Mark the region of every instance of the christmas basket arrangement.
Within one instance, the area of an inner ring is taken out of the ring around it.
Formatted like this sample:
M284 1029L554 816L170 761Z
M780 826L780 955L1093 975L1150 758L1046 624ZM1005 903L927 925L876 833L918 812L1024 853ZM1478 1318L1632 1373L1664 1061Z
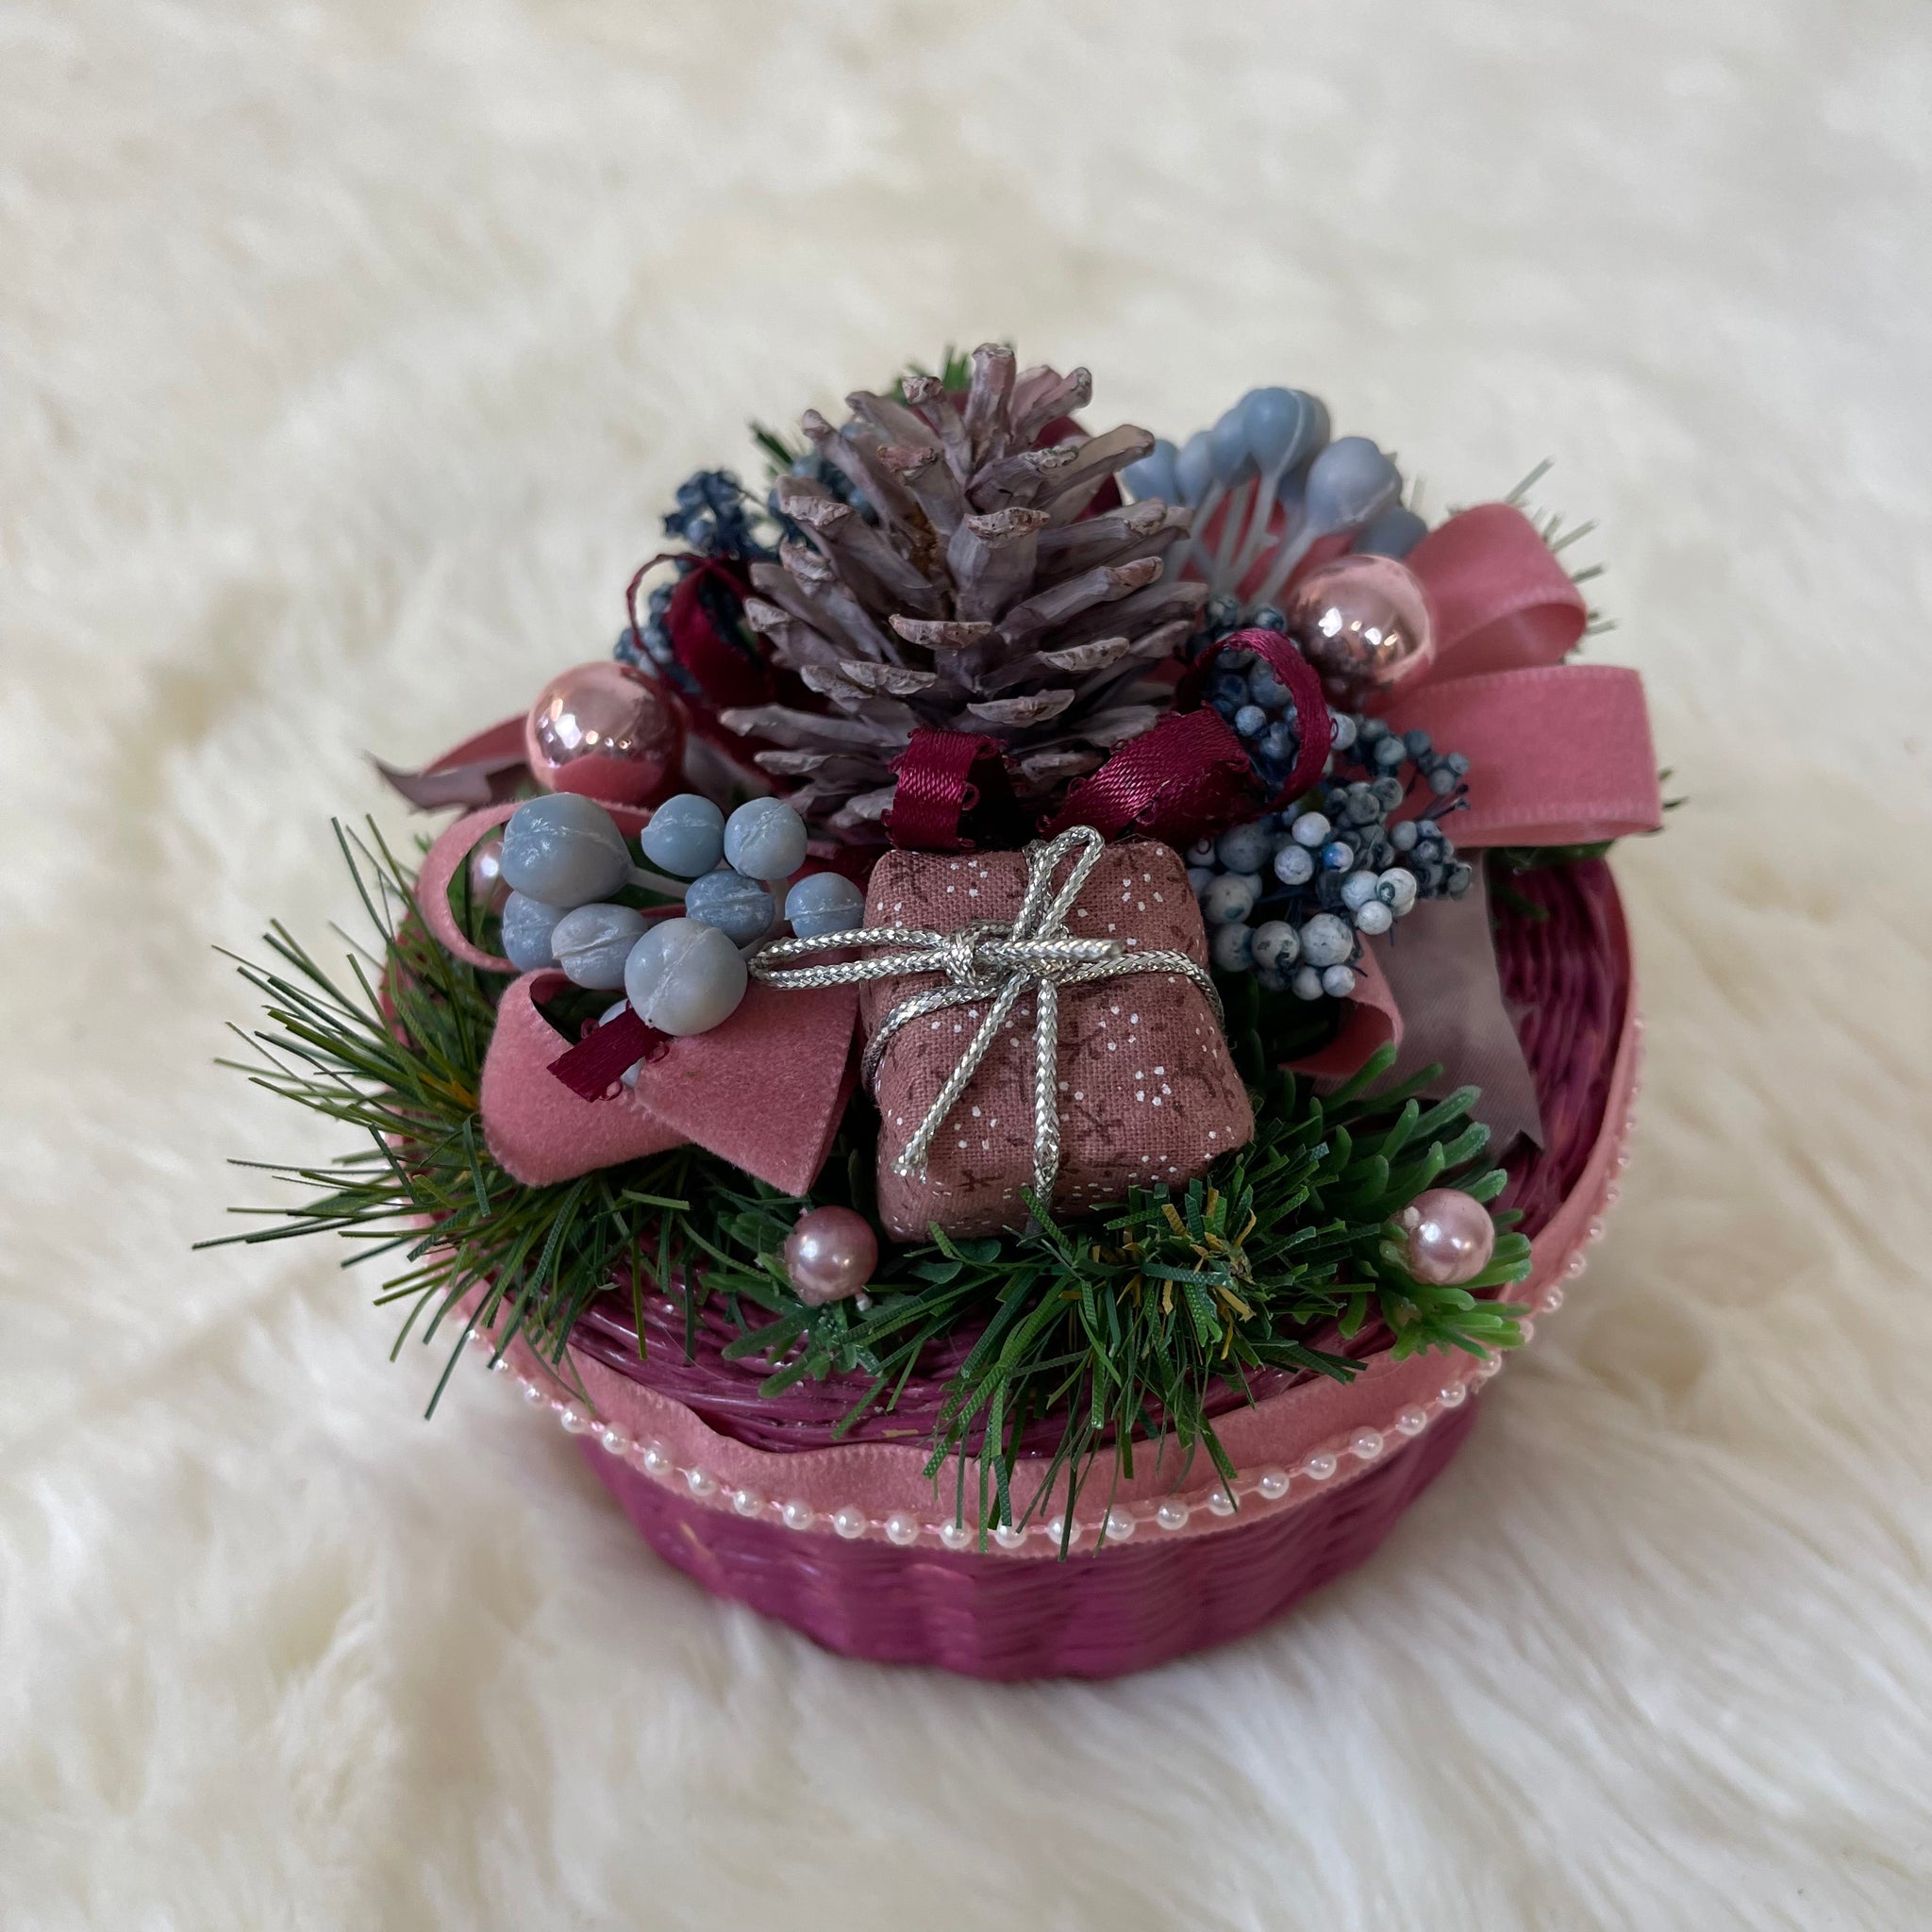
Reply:
M1572 658L1592 625L1557 526L1510 498L1426 521L1391 458L1302 391L1260 388L1179 446L1133 426L1085 428L1091 384L989 345L760 441L767 486L701 472L664 521L675 546L637 572L614 656L554 675L528 710L390 780L414 807L456 819L402 854L376 830L339 836L377 932L340 972L277 926L247 977L267 1007L254 1078L356 1132L339 1165L279 1171L296 1193L241 1241L332 1232L384 1257L412 1336L488 1365L558 1419L653 1549L697 1579L851 1655L995 1677L1119 1674L1243 1634L1371 1553L1466 1437L1486 1382L1581 1270L1624 1163L1641 1031L1629 947L1605 850L1661 824L1657 774L1636 675Z

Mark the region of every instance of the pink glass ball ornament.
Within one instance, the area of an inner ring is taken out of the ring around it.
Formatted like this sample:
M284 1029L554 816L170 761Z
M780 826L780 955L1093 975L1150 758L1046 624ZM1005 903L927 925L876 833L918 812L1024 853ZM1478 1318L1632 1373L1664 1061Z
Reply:
M547 790L583 793L607 804L637 806L660 795L679 774L685 730L675 698L659 685L629 665L608 660L575 666L552 679L542 690L525 720L525 756L534 776Z
M1424 1191L1404 1212L1400 1220L1407 1232L1407 1263L1416 1280L1435 1285L1457 1285L1474 1278L1487 1267L1495 1250L1496 1227L1486 1207L1466 1193L1450 1188Z
M479 842L471 853L468 862L468 878L473 903L481 909L500 913L508 898L511 889L501 874L503 841L501 835L492 835Z
M1329 695L1354 704L1389 691L1424 673L1433 661L1436 649L1429 604L1422 584L1403 562L1389 557L1358 554L1342 557L1309 572L1291 593L1285 613L1290 635L1321 675Z
M784 1254L787 1275L799 1300L815 1307L858 1294L873 1275L878 1260L878 1240L871 1224L853 1209L838 1207L812 1208L802 1214L785 1241Z

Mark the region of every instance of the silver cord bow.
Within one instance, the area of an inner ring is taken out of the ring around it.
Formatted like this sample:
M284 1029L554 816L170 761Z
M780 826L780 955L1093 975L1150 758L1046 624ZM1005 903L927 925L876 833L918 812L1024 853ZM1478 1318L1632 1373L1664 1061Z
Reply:
M1220 1020L1221 1002L1209 975L1184 953L1130 951L1120 940L1074 938L1065 924L1106 846L1099 831L1081 825L1024 849L1028 873L1020 908L1009 924L982 921L949 933L889 925L770 941L754 954L749 968L756 978L781 989L817 988L941 972L946 983L906 999L891 1009L871 1038L860 1069L870 1091L887 1043L904 1025L943 1008L989 1002L985 1019L891 1168L904 1178L924 1173L930 1146L1022 997L1031 989L1037 1001L1033 1090L1035 1131L1034 1189L1042 1208L1050 1203L1062 1155L1056 1087L1059 988L1127 974L1179 974L1202 989ZM856 947L889 948L872 958L784 971L784 963L817 953ZM1064 881L1055 887L1055 874L1069 855L1077 855Z

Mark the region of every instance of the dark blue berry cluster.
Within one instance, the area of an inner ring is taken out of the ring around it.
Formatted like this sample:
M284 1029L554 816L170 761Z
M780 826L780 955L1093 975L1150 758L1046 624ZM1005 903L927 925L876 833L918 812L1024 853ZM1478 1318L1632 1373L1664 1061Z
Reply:
M697 471L677 487L675 508L662 519L665 534L684 541L698 556L746 561L770 558L775 553L754 526L755 503L731 470Z

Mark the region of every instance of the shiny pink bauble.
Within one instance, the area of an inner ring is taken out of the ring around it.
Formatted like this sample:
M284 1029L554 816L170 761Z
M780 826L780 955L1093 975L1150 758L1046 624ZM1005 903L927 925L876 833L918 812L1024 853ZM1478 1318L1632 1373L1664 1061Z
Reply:
M1471 1280L1487 1267L1495 1250L1496 1227L1486 1207L1462 1191L1441 1188L1421 1193L1401 1217L1407 1231L1407 1262L1416 1280L1435 1285L1457 1285Z
M1425 671L1436 656L1433 622L1426 593L1414 575L1398 559L1372 555L1349 555L1311 570L1291 591L1285 610L1289 633L1322 676L1329 695L1354 705L1392 689Z
M858 1294L869 1283L878 1259L878 1240L871 1224L855 1210L838 1207L812 1208L802 1214L785 1241L784 1256L788 1277L797 1297L808 1306L821 1306Z
M658 683L633 668L610 659L575 666L547 683L525 720L525 750L531 772L547 790L581 792L607 804L636 806L656 800L679 775L684 733L676 700Z
M473 903L481 909L500 913L512 890L501 875L503 840L500 835L493 835L480 841L473 850L468 860L468 878Z

